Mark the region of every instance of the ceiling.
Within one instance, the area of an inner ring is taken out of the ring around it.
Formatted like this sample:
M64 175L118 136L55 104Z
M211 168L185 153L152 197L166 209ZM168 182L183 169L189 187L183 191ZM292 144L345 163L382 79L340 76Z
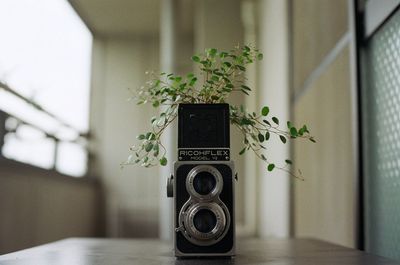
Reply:
M113 36L152 35L157 34L159 29L160 19L160 0L68 0L89 28L95 35L108 36Z
M154 35L158 34L160 26L161 0L68 0L92 32L96 35L109 37L116 36L124 36L124 37ZM194 1L190 0L177 0L178 4L178 14L179 24L183 33L191 33L193 29L193 13Z

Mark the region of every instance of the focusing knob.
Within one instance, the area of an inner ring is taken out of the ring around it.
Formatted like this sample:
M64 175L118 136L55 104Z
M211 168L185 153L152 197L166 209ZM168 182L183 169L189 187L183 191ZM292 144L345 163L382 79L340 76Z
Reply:
M166 186L167 192L167 197L173 197L173 175L171 175L171 176L167 178L167 182Z

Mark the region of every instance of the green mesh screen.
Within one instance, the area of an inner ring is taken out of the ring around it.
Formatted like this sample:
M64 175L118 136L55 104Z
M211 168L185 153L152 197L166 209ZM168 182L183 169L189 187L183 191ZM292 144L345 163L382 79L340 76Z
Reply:
M363 66L365 70L364 74L363 99L364 97L363 112L364 119L363 126L364 139L365 182L365 201L366 211L365 220L366 250L375 254L400 260L400 14L398 11L369 41Z

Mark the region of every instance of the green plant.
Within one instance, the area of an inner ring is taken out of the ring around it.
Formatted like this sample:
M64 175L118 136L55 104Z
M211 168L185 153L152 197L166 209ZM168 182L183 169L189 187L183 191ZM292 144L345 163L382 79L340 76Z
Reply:
M158 76L151 72L149 81L139 89L134 91L135 96L132 98L139 104L151 103L153 107L162 109L160 115L151 119L152 129L145 133L138 135L137 139L142 142L138 145L131 147L132 153L122 165L137 164L148 167L160 164L164 167L167 163L166 150L161 141L161 136L166 128L176 119L179 103L224 103L231 93L242 93L248 95L252 89L244 84L246 80L244 76L247 65L263 58L263 54L253 47L245 46L236 48L228 52L208 48L203 54L196 55L191 58L199 67L202 80L200 86L198 77L193 72L185 76L180 76L169 73L162 73ZM306 125L299 128L295 127L289 120L287 124L287 130L280 129L280 120L276 117L271 117L269 107L264 105L259 112L247 112L243 106L230 105L230 118L231 124L238 128L243 134L243 148L239 154L243 154L249 150L253 151L257 157L266 162L268 172L277 169L281 169L298 178L302 178L301 172L295 173L287 168L293 163L288 158L283 165L279 167L264 155L265 143L269 141L271 135L278 136L284 145L288 139L305 138L315 142Z

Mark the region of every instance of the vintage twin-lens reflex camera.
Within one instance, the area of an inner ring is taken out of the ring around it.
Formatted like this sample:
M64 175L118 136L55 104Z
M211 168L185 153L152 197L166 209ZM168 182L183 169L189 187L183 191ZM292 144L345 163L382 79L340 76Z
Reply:
M167 186L168 196L174 198L174 222L175 228L174 235L175 255L179 257L202 256L233 256L235 251L234 191L234 163L230 161L229 104L180 104L178 111L178 160L174 165L174 173L168 180Z

